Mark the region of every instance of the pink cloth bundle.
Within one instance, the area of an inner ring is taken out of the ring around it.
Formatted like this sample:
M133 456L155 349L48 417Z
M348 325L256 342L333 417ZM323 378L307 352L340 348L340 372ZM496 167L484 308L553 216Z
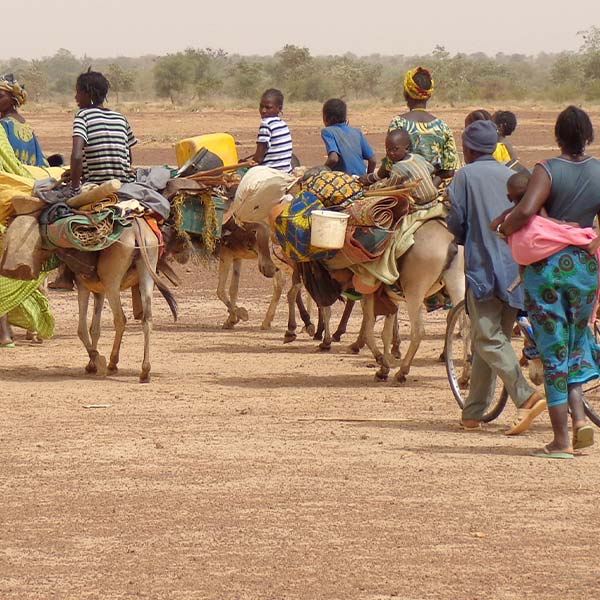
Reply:
M549 257L569 246L576 246L585 248L598 237L596 231L590 227L582 228L558 222L535 214L530 220L527 225L508 237L508 243L515 261L521 265L529 265ZM592 316L592 320L596 319L600 293L600 268L599 271L599 287ZM596 257L600 265L600 246L596 253Z

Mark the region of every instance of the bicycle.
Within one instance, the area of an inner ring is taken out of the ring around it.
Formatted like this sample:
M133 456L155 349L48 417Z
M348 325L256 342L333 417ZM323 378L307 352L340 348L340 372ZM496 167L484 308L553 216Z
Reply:
M465 310L465 303L462 301L448 312L445 338L445 356L446 370L453 396L462 410L469 387L471 355L469 318ZM583 385L584 397L584 407L587 417L595 424L600 427L600 379L588 383ZM541 367L534 342L527 332L522 330L522 339L514 336L512 341L518 356L521 352L528 363L534 367ZM497 418L502 412L508 400L508 393L503 385L497 385L494 398L482 421L489 422ZM594 333L596 340L600 340L600 321L594 321ZM533 376L531 382L538 385L542 383L537 376Z

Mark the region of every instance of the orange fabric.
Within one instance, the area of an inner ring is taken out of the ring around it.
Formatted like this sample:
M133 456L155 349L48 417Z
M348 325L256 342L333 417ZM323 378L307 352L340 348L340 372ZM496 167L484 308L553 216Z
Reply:
M164 239L162 232L155 217L148 216L144 216L145 220L152 230L156 236L158 240L159 244L159 258L162 257L165 252L165 248Z

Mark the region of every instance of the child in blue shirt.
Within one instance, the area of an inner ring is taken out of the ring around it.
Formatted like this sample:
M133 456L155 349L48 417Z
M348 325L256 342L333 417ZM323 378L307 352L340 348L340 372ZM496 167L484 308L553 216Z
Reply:
M323 106L323 119L325 127L321 132L321 136L325 144L327 155L325 166L336 171L342 171L351 175L361 176L374 171L376 164L375 155L371 147L360 130L349 126L347 122L347 106L343 100L334 98L326 101Z

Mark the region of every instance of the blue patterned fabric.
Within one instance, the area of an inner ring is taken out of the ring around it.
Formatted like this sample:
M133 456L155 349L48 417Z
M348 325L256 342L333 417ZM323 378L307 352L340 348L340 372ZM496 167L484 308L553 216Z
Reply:
M568 385L587 382L600 377L600 351L589 326L598 287L598 263L595 257L582 248L569 246L550 257L526 267L523 274L525 289L525 307L529 315L535 341L543 362L546 395L548 406L555 406L568 403Z

